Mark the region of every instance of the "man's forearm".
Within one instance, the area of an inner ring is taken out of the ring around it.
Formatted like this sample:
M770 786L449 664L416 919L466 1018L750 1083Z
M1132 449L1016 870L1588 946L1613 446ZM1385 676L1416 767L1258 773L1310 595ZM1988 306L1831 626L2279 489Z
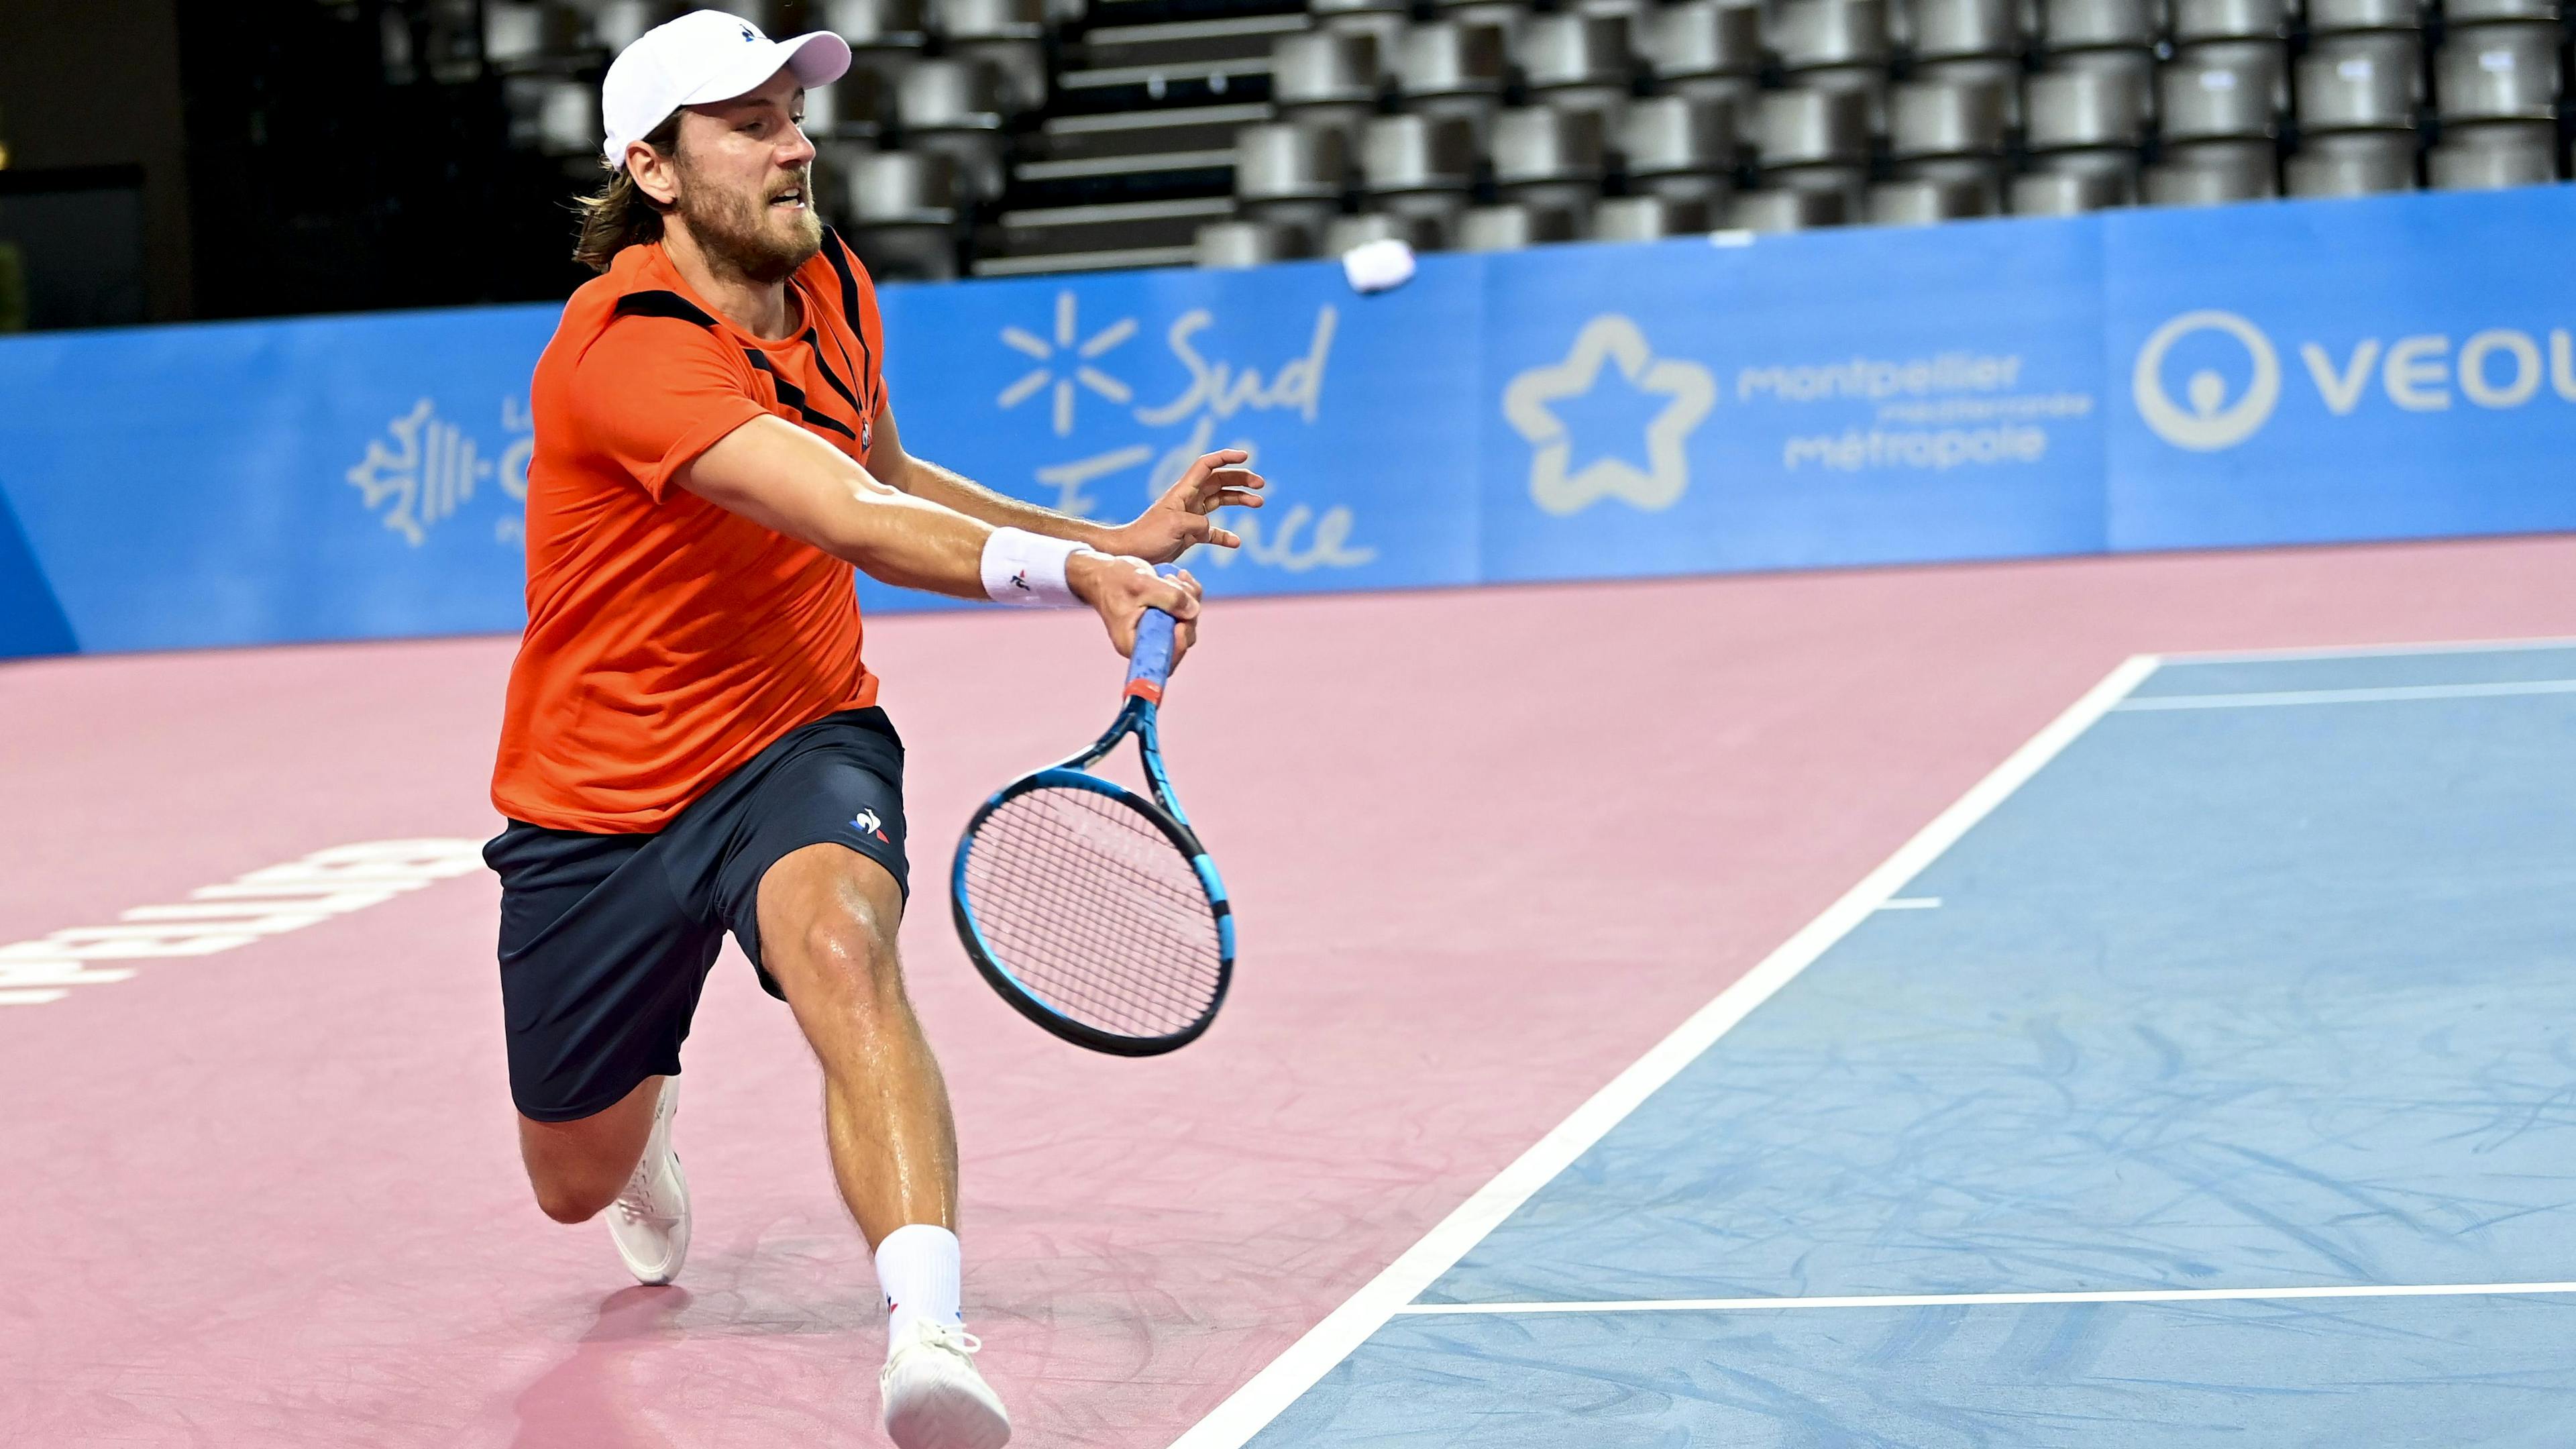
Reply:
M992 596L984 575L985 551L997 527L1021 526L1022 514L986 519L878 477L812 433L767 413L745 423L671 474L670 483L761 526L811 545L889 584L969 598ZM1123 653L1140 610L1149 606L1174 610L1184 621L1196 617L1196 586L1184 577L1178 584L1158 578L1138 561L1083 547L1064 559L1064 586L1074 599L1101 612ZM1079 524L1044 510L1031 510L1042 520Z
M904 491L998 527L1012 527L1109 551L1105 526L998 493L941 466L915 457L909 459Z
M888 584L966 598L986 597L982 551L995 528L1013 527L1091 546L1099 531L1079 520L999 497L941 469L928 489L917 459L902 479L880 478L812 433L766 414L734 430L673 474L671 482L773 531L806 542ZM1078 597L1089 599L1075 573L1087 579L1104 551L1077 556L1067 575ZM978 498L994 506L980 515L970 504Z
M980 554L994 526L882 480L810 432L766 414L728 434L672 476L673 483L776 532L806 542L886 583L964 598L984 597Z
M914 498L890 489L872 495L862 492L851 498L852 507L837 511L810 541L883 583L964 598L983 597L980 557L990 529L979 520L963 517L932 499Z

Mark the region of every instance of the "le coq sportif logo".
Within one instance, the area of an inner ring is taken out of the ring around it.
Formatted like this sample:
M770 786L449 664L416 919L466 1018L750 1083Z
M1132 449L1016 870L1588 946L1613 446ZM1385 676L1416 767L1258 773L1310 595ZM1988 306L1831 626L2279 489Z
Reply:
M2133 398L2143 422L2164 441L2192 451L2219 451L2243 442L2261 428L2278 403L2281 386L2280 360L2269 338L2246 318L2224 310L2202 309L2175 316L2150 335L2137 356L2132 380ZM2166 362L2177 343L2202 333L2214 333L2233 340L2246 353L2251 371L2243 391L2230 400L2227 377L2215 368L2199 367L2181 380L2182 396L2179 402L2167 388Z

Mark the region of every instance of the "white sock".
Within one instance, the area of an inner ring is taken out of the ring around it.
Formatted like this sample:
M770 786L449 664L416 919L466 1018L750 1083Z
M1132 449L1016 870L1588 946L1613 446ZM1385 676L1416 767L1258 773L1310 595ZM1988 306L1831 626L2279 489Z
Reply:
M891 1232L876 1249L875 1266L890 1316L889 1345L900 1342L916 1321L961 1325L961 1248L953 1232L932 1224L910 1224Z

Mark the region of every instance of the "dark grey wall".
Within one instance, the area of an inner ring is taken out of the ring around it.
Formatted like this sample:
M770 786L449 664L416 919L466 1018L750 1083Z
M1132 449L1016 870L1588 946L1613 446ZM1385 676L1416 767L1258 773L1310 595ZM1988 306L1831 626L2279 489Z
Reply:
M133 167L13 169L0 172L0 246L11 247L26 288L26 306L25 325L36 330L140 324L150 318L143 250L141 171Z
M180 320L193 314L190 224L175 0L0 0L0 139L7 141L10 170L136 165L142 172L141 211L147 315L158 320Z

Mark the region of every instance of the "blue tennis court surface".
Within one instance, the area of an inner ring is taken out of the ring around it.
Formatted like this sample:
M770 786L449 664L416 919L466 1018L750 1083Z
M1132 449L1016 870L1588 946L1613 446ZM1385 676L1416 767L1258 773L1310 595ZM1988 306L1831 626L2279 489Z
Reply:
M1911 881L1518 1207L1254 1438L1255 1445L1806 1446L2569 1445L2576 1436L2576 693L2576 647L2532 647L2169 662L2157 668Z

